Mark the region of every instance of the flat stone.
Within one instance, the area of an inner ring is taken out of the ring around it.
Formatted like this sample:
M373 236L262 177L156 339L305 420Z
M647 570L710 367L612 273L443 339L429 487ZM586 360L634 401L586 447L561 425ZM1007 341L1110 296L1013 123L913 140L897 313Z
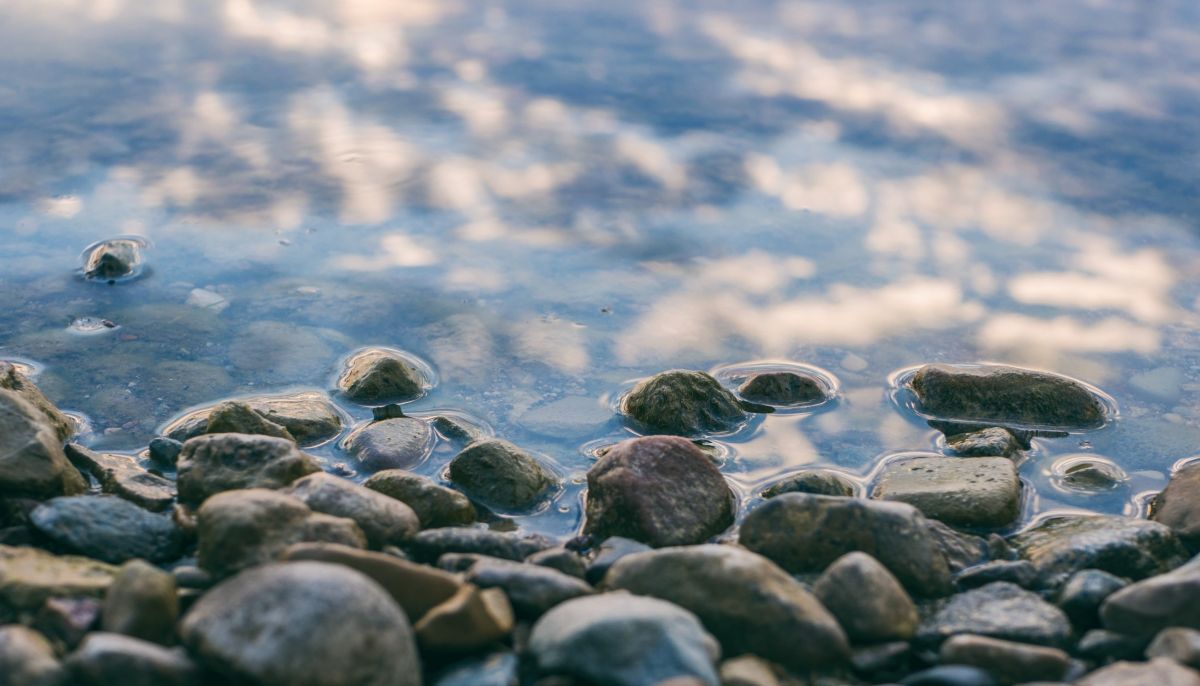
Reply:
M719 674L722 686L780 686L780 682L776 677L770 663L753 655L745 655L723 661L719 668Z
M673 370L658 374L637 384L623 401L622 411L636 422L655 433L694 436L714 432L724 432L734 429L748 418L735 396L709 374L695 371Z
M922 622L917 631L917 643L928 646L937 646L950 637L961 634L972 634L1012 641L1057 647L1066 645L1071 635L1071 625L1065 614L1058 608L1041 599L1038 595L1007 582L996 582L991 584L953 596L943 607Z
M579 579L586 579L587 564L584 558L577 552L564 546L558 546L534 553L525 559L526 563L550 568Z
M562 602L595 592L591 586L579 579L550 568L493 558L484 557L470 566L465 575L466 581L482 588L499 588L504 591L517 615L524 618L536 618Z
M21 495L38 498L83 493L86 489L86 482L78 471L68 460L62 449L62 442L54 427L40 410L14 391L0 389L0 492L9 497Z
M1178 663L1195 669L1200 667L1200 631L1191 628L1179 627L1169 627L1159 632L1147 648L1145 653L1148 658L1163 657L1171 659Z
M239 399L267 420L283 427L303 446L315 445L331 438L341 432L343 424L341 414L323 393L310 391L290 394L254 396ZM210 406L190 412L168 424L161 432L175 440L184 441L207 432L208 418L215 406Z
M282 438L241 434L210 434L188 439L178 459L177 483L179 499L183 504L198 505L212 495L226 491L253 488L275 489L285 487L302 476L321 471L315 458L300 451L293 442Z
M400 501L341 478L321 472L297 479L285 492L301 500L313 511L353 520L362 529L370 546L378 548L387 545L399 545L409 540L419 531L420 523L412 509Z
M1144 663L1118 662L1091 673L1079 681L1075 682L1076 686L1145 686L1153 684L1155 686L1200 686L1200 673L1164 658L1157 658Z
M390 469L375 473L363 483L364 487L376 491L406 504L417 514L421 528L434 528L469 524L475 521L477 514L473 505L464 494L438 484L431 479L404 470Z
M1085 630L1100 626L1099 610L1104 601L1112 594L1127 586L1129 582L1124 579L1100 570L1092 569L1084 569L1071 575L1060 588L1055 603L1067 614L1076 630Z
M240 401L226 401L215 406L208 415L205 433L211 434L224 433L231 433L272 436L293 441L296 440L285 427L270 420L257 412L247 403Z
M464 489L472 498L494 509L521 511L527 510L544 499L550 489L557 485L558 478L530 454L509 442L498 439L483 439L472 443L453 458L449 466L449 479Z
M154 643L116 633L94 632L87 636L77 650L66 659L64 664L76 683L82 686L111 686L117 684L124 686L200 686L203 680L199 669L183 650L173 650Z
M174 576L141 560L132 560L123 564L108 590L104 602L101 626L104 631L126 635L160 644L169 645L175 643L175 625L179 617L180 611L175 580Z
M1055 587L1076 571L1084 569L1097 569L1130 579L1140 579L1165 572L1182 564L1186 558L1186 552L1170 528L1159 523L1116 516L1078 516L1072 515L1047 519L1035 527L1008 538L1011 544L1038 569L1040 580L1044 586Z
M856 643L870 643L911 639L919 622L916 607L897 579L879 562L864 552L851 552L839 558L825 570L813 586L813 592L822 605L836 618L850 640Z
M915 507L928 517L958 526L992 528L1004 526L1014 521L1020 510L1020 483L1013 461L1003 457L981 457L969 459L949 457L916 457L888 462L882 470L872 490L872 498L905 502Z
M1034 681L1058 681L1066 676L1070 663L1070 656L1062 650L973 635L956 635L943 642L940 651L940 659L943 664L962 664L982 669L1002 683L1016 684Z
M100 483L102 491L128 500L150 511L161 512L171 507L175 499L175 484L171 480L143 469L134 458L123 455L97 453L77 444L68 444L65 448L65 453L72 463L90 474Z
M1038 574L1035 567L1026 560L996 560L967 568L957 574L954 579L956 587L960 590L966 590L979 587L997 581L1006 581L1025 588L1034 588Z
M446 553L472 553L509 560L520 561L534 553L554 546L554 542L541 535L525 535L508 532L499 532L473 527L445 527L420 531L406 547L418 562L434 562Z
M1149 637L1170 626L1200 629L1200 556L1178 569L1131 584L1108 595L1101 606L1100 615L1105 628L1125 634Z
M347 360L337 382L338 390L349 400L361 403L381 403L411 400L421 396L429 382L415 365L403 356L385 348L369 348L355 354Z
M965 457L973 457L994 456L1011 457L1020 453L1023 448L1021 441L1010 431L1003 427L990 427L979 430L947 436L946 441L947 448L958 455Z
M100 495L96 496L68 496L48 500L30 514L30 525L57 547L65 551L112 563L120 563L137 557L154 562L167 562L178 558L183 552L183 535L169 516L150 512L126 500L113 496Z
M21 611L37 610L49 598L59 596L76 596L103 597L117 571L117 567L92 559L74 556L58 556L36 548L18 547L0 545L0 605Z
M835 472L827 470L806 470L786 477L774 483L763 491L761 495L765 498L772 498L785 493L804 493L833 496L850 497L855 494L855 486L849 479Z
M0 676L6 686L59 686L64 680L64 671L55 654L53 646L39 633L26 627L15 625L0 626Z
M461 654L476 651L506 637L512 630L514 622L513 609L504 591L498 588L482 589L470 584L462 586L456 594L428 611L414 627L419 645L424 652L440 654Z
M776 371L755 374L748 378L737 390L741 397L752 402L776 405L791 405L820 402L826 399L827 393L824 385L815 376L786 371Z
M417 465L427 457L432 448L433 432L425 421L408 416L369 423L358 428L342 441L341 447L355 457L362 469L369 472L390 469L405 469Z
M1169 527L1188 545L1194 549L1200 548L1200 462L1185 467L1173 474L1166 488L1158 494L1153 502L1151 519Z
M76 432L74 422L51 402L38 387L13 364L0 360L0 388L14 393L35 409L50 427L60 444Z

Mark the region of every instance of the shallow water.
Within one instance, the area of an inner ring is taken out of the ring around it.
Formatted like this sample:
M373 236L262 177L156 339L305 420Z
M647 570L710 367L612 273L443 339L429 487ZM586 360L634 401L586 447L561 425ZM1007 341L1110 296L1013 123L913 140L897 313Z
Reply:
M454 410L553 460L570 485L544 511L520 520L529 529L567 535L579 525L582 477L596 448L631 435L611 410L636 379L667 368L719 370L766 363L814 365L838 385L837 398L821 406L760 417L710 443L748 503L761 486L800 466L824 464L862 480L894 452L940 450L939 434L894 397L888 381L903 369L929 361L1014 363L1070 374L1112 396L1119 416L1100 431L1037 440L1020 470L1027 484L1026 518L1063 508L1136 513L1177 462L1200 450L1200 165L1200 6L1184 0L1032 3L615 1L574 3L347 0L343 2L7 0L0 11L0 293L0 357L28 361L52 400L87 417L95 448L135 451L185 408L236 395L331 387L339 360L363 345L397 346L431 363L439 383L408 412ZM113 285L81 278L81 252L96 240L139 235L151 242L139 277ZM1085 455L1110 461L1129 477L1116 488L1096 492L1065 488L1055 462ZM437 475L454 451L443 441L421 471ZM330 465L346 460L332 441L316 450ZM370 410L342 405L358 421Z

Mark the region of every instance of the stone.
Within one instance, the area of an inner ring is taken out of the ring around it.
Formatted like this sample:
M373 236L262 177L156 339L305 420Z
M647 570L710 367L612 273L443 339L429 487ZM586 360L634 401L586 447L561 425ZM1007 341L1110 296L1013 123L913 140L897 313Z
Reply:
M125 686L200 686L202 679L199 667L181 650L172 650L151 642L116 633L94 632L87 636L77 650L65 660L64 665L79 686L111 686L118 684Z
M738 547L727 545L702 545L668 548L626 556L613 565L605 579L605 587L666 600L695 614L710 633L720 641L725 654L731 656L752 653L799 671L844 662L849 656L848 639L837 621L808 590L768 559Z
M1178 663L1195 669L1200 668L1200 631L1191 628L1179 627L1168 627L1158 633L1147 648L1145 654L1147 658L1163 657L1171 659Z
M495 558L484 557L470 566L465 575L465 580L481 588L501 588L507 596L514 610L519 617L532 619L540 616L555 606L570 599L594 593L592 587L583 581L553 569Z
M1100 608L1100 615L1105 628L1125 634L1148 637L1170 626L1200 629L1200 556L1185 565L1170 572L1139 581L1114 592L1105 599Z
M827 389L815 376L785 371L759 373L752 375L737 389L742 398L753 402L777 405L791 405L822 402L827 396Z
M422 528L431 528L463 525L475 522L477 515L474 506L464 494L438 484L429 478L399 469L388 469L374 473L362 486L404 503L416 513Z
M973 566L984 563L992 557L1007 557L1007 552L1003 555L997 555L992 549L991 543L997 540L1007 546L1003 538L984 539L978 536L959 531L940 521L926 518L926 531L945 558L950 571L956 573Z
M519 660L513 652L499 652L472 659L457 661L443 672L439 673L432 686L519 686Z
M1038 569L1041 583L1047 587L1055 587L1076 571L1084 569L1097 569L1130 579L1140 579L1165 572L1182 564L1187 553L1171 529L1159 523L1118 516L1082 516L1070 515L1047 519L1034 527L1009 538L1011 544Z
M637 384L623 400L622 411L631 419L652 432L688 436L733 430L745 422L748 416L734 395L710 375L702 372L682 370L673 370L658 374Z
M1079 640L1073 652L1082 659L1098 664L1108 664L1117 660L1138 660L1142 658L1150 639L1146 637L1130 636L1103 629L1093 629L1087 631Z
M1011 457L1020 453L1023 448L1021 441L1009 430L1003 427L989 427L984 429L946 436L946 442L947 448L956 454L965 457L999 456L1006 457Z
M321 470L316 459L300 451L293 442L282 438L241 434L208 434L192 438L186 442L178 460L177 483L179 501L189 505L199 505L212 495L231 490L255 488L275 489L284 487L301 477Z
M719 674L721 686L780 686L780 682L776 677L769 663L753 655L745 655L723 661L719 667Z
M86 490L86 482L78 471L68 460L62 449L62 443L54 428L37 408L14 391L0 389L0 490L6 497L21 496L41 498L82 493Z
M446 553L472 553L509 560L520 561L534 553L555 546L554 542L541 535L523 535L510 532L499 532L481 528L463 527L443 527L419 532L406 547L418 562L433 562Z
M285 427L270 420L253 410L248 403L237 401L226 401L215 406L208 415L205 433L210 434L229 433L270 436L295 441L295 439Z
M300 478L283 491L303 501L312 511L353 520L364 533L370 546L377 548L387 545L399 545L411 539L421 527L416 512L400 501L333 475L319 472Z
M465 490L472 498L494 509L518 511L527 510L542 500L550 489L557 485L558 478L529 453L506 441L498 439L484 439L471 443L451 460L448 471L450 480Z
M647 436L623 441L612 447L589 469L584 532L597 537L623 536L657 547L703 543L734 524L735 496L713 461L689 440L672 436Z
M906 641L891 642L854 647L851 657L851 666L855 674L871 683L890 683L898 680L912 671L913 653L910 643Z
M629 555L654 550L650 546L635 540L619 536L607 537L594 551L585 573L585 580L594 585L599 584L604 578L611 567L618 561Z
M30 525L59 549L111 563L120 563L137 557L154 562L167 562L178 558L183 552L183 536L169 516L150 512L126 500L114 496L101 495L97 496L67 496L48 500L30 514Z
M86 278L107 281L117 280L135 275L143 262L142 250L144 243L141 239L127 238L116 238L102 241L91 246L85 254L84 274Z
M956 526L987 528L1002 527L1014 521L1019 514L1021 486L1014 463L1005 457L980 457L969 459L950 457L915 457L888 462L883 468L872 490L872 498L904 502L914 506L926 516Z
M65 448L65 453L70 461L84 471L88 472L100 483L102 491L128 500L150 511L161 512L170 508L175 501L175 485L171 480L148 471L139 466L134 458L123 455L97 453L77 444L68 444Z
M103 597L117 571L116 567L96 560L75 556L58 556L35 548L4 546L0 544L0 610L6 607L18 611L36 611L48 598L62 596Z
M1036 568L1026 560L995 560L967 568L957 574L954 579L956 587L960 590L967 590L985 585L997 581L1006 581L1024 588L1033 588L1037 579L1038 574Z
M132 560L122 565L108 590L104 602L101 627L104 631L132 636L144 640L166 645L175 643L175 625L179 616L179 606L174 576L141 560Z
M53 646L40 633L20 625L0 625L0 681L7 686L59 686L64 680L64 670L55 655Z
M851 552L839 558L825 570L813 586L813 592L822 605L836 618L850 640L856 643L869 643L911 639L919 622L916 607L897 579L879 562L864 552Z
M314 513L299 499L285 494L263 489L248 489L220 493L208 499L198 510L198 562L200 567L220 579L247 568L277 560L290 544L301 542L330 542L361 548L366 547L366 537L352 520Z
M1194 550L1200 549L1200 462L1186 466L1174 473L1165 489L1156 496L1151 507L1151 519L1171 528L1181 540Z
M456 594L428 611L414 626L418 643L423 652L439 654L461 654L476 651L506 637L512 630L514 622L513 609L504 591L496 588L482 589L469 583L461 587Z
M183 443L177 440L163 436L154 437L149 443L148 448L148 455L151 461L163 466L174 468L178 458L179 453L182 451Z
M355 458L362 469L368 472L383 470L411 468L426 458L432 449L433 433L426 421L409 417L404 417L372 422L359 427L342 441L341 447Z
M301 446L308 446L318 444L332 438L341 432L343 425L341 414L323 393L308 391L292 394L255 396L240 399L267 420L285 428ZM208 418L215 406L209 406L188 413L171 422L161 432L173 440L184 441L207 432Z
M861 551L869 554L884 565L909 591L921 596L939 596L951 592L951 578L945 557L919 511L906 503L875 501L795 493L788 493L768 500L745 517L740 527L739 540L745 547L770 559L792 574L819 572L839 557L850 552Z
M381 348L369 348L353 355L346 362L337 382L337 388L346 398L354 402L369 404L411 400L421 396L430 383L413 363L396 352Z
M1044 601L1036 594L1006 582L997 582L953 596L941 609L925 619L918 628L916 639L923 646L937 646L950 637L961 634L973 634L999 639L1054 647L1065 646L1071 635L1071 626L1067 617L1059 608Z
M462 445L487 437L489 432L471 422L458 417L446 415L438 415L433 418L432 422L437 431L449 441Z
M1055 603L1066 613L1075 628L1080 631L1100 626L1099 610L1105 599L1117 591L1127 586L1129 582L1110 573L1095 569L1085 569L1072 574L1059 589Z
M980 636L963 634L951 637L941 645L940 657L942 664L960 664L980 668L1003 684L1016 684L1034 681L1057 681L1066 677L1070 664L1070 656L1062 650Z
M90 597L52 597L47 599L37 611L31 626L45 636L71 650L82 641L85 635L99 623L103 605L98 599Z
M920 367L909 382L920 403L920 411L938 418L977 422L990 422L1062 429L1085 429L1102 427L1107 419L1106 408L1097 395L1088 387L1073 379L1055 374L1002 365L964 365L931 364Z
M34 408L51 428L59 443L65 441L75 433L75 424L70 418L59 410L30 379L11 363L0 360L0 388L14 393Z
M833 496L852 497L855 493L855 485L847 478L833 471L816 469L803 471L790 475L766 488L761 494L763 498L772 498L785 493L804 493Z
M421 686L421 668L412 629L404 613L379 585L357 572L340 565L306 561L270 564L251 569L223 582L201 597L183 619L180 632L190 652L203 664L229 678L265 684L287 684L291 686Z
M577 552L562 546L558 546L534 553L525 559L526 563L547 567L576 578L582 579L586 578L587 565L583 557Z
M1065 458L1074 462L1061 469L1061 474L1056 474L1055 483L1065 489L1087 493L1096 493L1115 489L1128 479L1127 475L1117 466L1101 460L1074 461L1073 458ZM1058 464L1052 466L1052 471L1058 472Z
M1118 662L1093 672L1076 682L1076 686L1146 686L1152 684L1156 686L1200 686L1200 673L1164 658L1156 658L1144 663Z
M899 681L900 686L999 686L995 679L985 671L976 667L964 665L940 665L908 675Z
M693 614L666 601L620 593L608 594L579 598L561 604L542 617L534 626L529 641L529 650L540 673L565 675L585 681L615 686L642 686L661 683L672 677L694 677L707 686L717 686L719 681L714 664L719 656L719 645L704 629Z

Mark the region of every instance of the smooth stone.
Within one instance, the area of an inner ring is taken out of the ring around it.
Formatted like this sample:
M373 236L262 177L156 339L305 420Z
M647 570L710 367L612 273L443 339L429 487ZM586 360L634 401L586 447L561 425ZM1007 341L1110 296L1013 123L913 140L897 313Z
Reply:
M723 661L720 665L718 670L721 686L780 686L780 682L776 677L770 663L753 655L745 655Z
M998 682L984 670L974 667L963 665L941 665L911 674L900 680L900 686L999 686Z
M519 686L519 660L513 652L500 652L472 659L458 661L437 676L431 686Z
M438 484L429 478L400 469L389 469L375 473L363 483L364 487L400 501L409 506L417 515L421 528L430 528L463 525L473 523L477 516L475 508L464 494Z
M1101 619L1105 628L1130 635L1150 637L1168 626L1175 626L1200 629L1200 555L1183 566L1170 572L1139 581L1114 592L1105 599L1100 608Z
M1065 677L1070 665L1070 656L1062 650L973 635L956 635L943 642L940 651L940 659L943 664L960 664L976 667L985 671L1003 684L1017 684L1032 681L1056 681Z
M984 563L993 557L1004 557L1007 555L998 555L992 548L993 538L985 539L978 536L957 530L942 522L934 519L925 519L927 532L945 559L951 573L958 573L970 567Z
M836 618L850 640L856 643L868 643L910 639L914 635L919 620L916 607L897 579L881 564L867 553L851 552L837 559L824 571L813 586L813 592L822 605Z
M207 434L190 439L185 443L177 464L177 484L179 501L185 504L198 505L214 494L239 489L259 488L276 489L284 487L305 475L321 471L315 458L299 450L293 442L282 438L241 434Z
M594 589L582 580L550 568L494 558L484 557L470 566L465 575L465 580L481 588L501 588L511 602L513 609L519 617L532 619L540 616L555 606L573 598L594 593Z
M598 545L593 552L584 577L590 584L597 585L603 580L611 567L618 561L629 555L654 550L651 546L628 538L617 536L607 538Z
M43 603L34 616L32 627L47 637L68 649L72 649L79 644L87 633L98 625L103 606L100 600L90 597L50 597Z
M200 567L220 579L250 567L277 560L290 544L302 542L320 542L337 543L357 548L366 547L366 537L352 520L314 513L299 499L282 493L263 489L248 489L220 493L208 499L197 511L198 529L198 562Z
M364 471L373 472L382 470L411 468L424 460L431 451L433 439L432 429L424 420L408 417L403 417L368 423L356 429L342 441L341 447L353 456Z
M917 631L917 640L921 645L934 646L955 635L972 634L1012 641L1057 647L1066 645L1071 635L1071 626L1067 617L1059 608L1044 601L1036 594L1006 582L997 582L955 595L940 609L923 621Z
M628 555L613 565L605 579L605 587L666 600L695 614L710 633L720 641L725 654L731 656L752 653L797 670L841 663L850 657L847 638L834 616L803 586L775 564L766 558L736 546L706 545L670 548Z
M851 656L851 666L855 674L867 681L873 683L893 682L912 672L913 652L910 643L906 641L896 641L855 647Z
M412 400L422 395L428 382L414 365L404 357L390 350L379 348L372 348L356 353L347 360L337 382L337 388L348 400L360 403L379 403Z
M956 454L965 457L973 457L994 456L1011 457L1020 453L1023 448L1021 441L1010 431L1003 427L990 427L979 430L947 436L946 441L947 448Z
M15 393L35 409L52 429L59 442L66 441L75 431L74 422L57 408L44 394L36 384L25 375L13 364L0 359L0 388Z
M208 415L205 434L229 433L270 436L295 441L295 439L285 427L270 420L253 410L248 403L240 401L225 401L215 406Z
M1032 588L1035 584L1038 574L1036 568L1029 562L1025 560L996 560L967 568L957 574L954 579L956 587L960 590L967 590L998 581L1010 582L1024 588Z
M1005 457L980 457L969 459L950 457L918 457L892 461L885 465L872 489L872 498L903 502L914 506L926 516L953 525L968 527L994 528L1004 526L1015 520L1019 513L1021 487L1014 463Z
M151 460L157 464L173 468L176 464L180 452L182 451L183 443L177 440L163 436L159 436L152 439L148 445L148 455Z
M1169 627L1159 632L1146 649L1145 654L1147 658L1163 657L1171 659L1178 663L1195 669L1200 668L1200 631L1191 628L1179 627Z
M763 498L772 498L785 493L804 493L833 496L850 497L855 494L855 486L849 479L835 472L824 470L806 470L796 474L788 476L765 489L761 494Z
M54 648L46 638L39 633L24 626L13 624L0 627L0 682L8 686L60 686L64 680L64 671L55 654Z
M74 443L65 446L65 453L70 461L81 469L89 473L100 483L102 491L128 500L147 510L161 512L171 507L175 499L175 485L171 480L148 471L139 466L134 458L123 455L98 453Z
M662 600L619 593L608 593L566 601L544 615L532 628L528 649L542 674L559 674L607 686L649 686L676 677L694 677L707 686L718 686L719 680L714 664L719 656L719 646L692 613Z
M108 590L104 601L101 626L104 631L126 635L164 645L174 644L175 638L175 626L180 614L176 583L173 575L141 560L132 560L122 565Z
M1099 610L1104 601L1111 595L1129 584L1127 580L1104 571L1093 569L1083 569L1071 575L1058 591L1056 603L1067 615L1077 630L1091 629L1100 625Z
M134 558L141 558L154 562L168 562L179 557L183 549L183 535L169 516L150 512L128 501L115 496L99 495L95 496L67 496L48 500L30 514L30 524L41 535L66 552L78 554L111 563L121 563Z
M820 572L839 557L849 552L860 551L870 554L896 576L908 590L922 596L946 595L951 589L951 576L945 557L919 511L907 504L795 493L789 493L770 499L746 516L740 527L739 538L743 546L770 559L792 574Z
M1072 490L1088 493L1107 491L1116 488L1129 477L1117 466L1098 460L1089 460L1075 463L1065 468L1056 480L1059 486Z
M77 650L64 661L64 665L78 686L200 686L202 679L199 668L182 650L166 648L155 643L116 633L94 632L87 636Z
M1078 686L1200 686L1200 673L1164 658L1157 658L1144 663L1118 662L1089 674L1081 680L1074 683Z
M558 478L529 453L507 441L499 439L483 439L471 443L451 460L448 471L450 480L464 489L469 496L491 508L505 510L527 510L543 499L549 489L557 485Z
M733 430L749 417L734 395L709 374L697 371L673 370L658 374L637 384L622 402L622 411L632 419L653 432L689 436Z
M1151 507L1151 519L1169 527L1192 549L1200 549L1200 462L1186 466L1173 474L1165 489L1156 496Z
M264 565L244 572L218 585L200 598L181 622L181 634L190 652L211 669L227 676L262 684L287 684L291 686L421 686L421 667L411 626L403 611L381 587L362 574L340 565L315 562L293 562Z
M68 460L62 448L62 442L54 428L37 408L14 391L0 389L0 492L7 497L22 495L37 498L42 498L83 493L87 487L84 478Z
M473 527L445 527L420 531L406 547L419 562L433 562L446 553L472 553L509 560L520 561L538 551L552 547L556 544L546 537L538 535L525 535L508 532L499 532Z
M460 444L467 444L488 436L485 430L469 422L456 417L445 415L440 415L433 418L432 422L435 429L448 440Z
M51 597L72 596L103 597L117 571L116 567L93 559L76 556L58 556L36 548L18 547L0 545L0 610L5 607L20 611L31 611L39 609L45 601Z
M420 523L414 511L402 502L344 479L321 472L300 478L283 491L303 501L312 511L353 520L362 529L370 546L377 548L387 545L399 545L411 539L420 530Z
M921 367L912 377L910 384L921 404L922 411L939 418L978 422L997 422L1070 429L1098 428L1106 422L1105 406L1088 387L1072 379L1060 375L1001 365L965 365L931 364Z
M558 546L534 553L525 559L526 563L547 567L579 579L586 579L587 564L584 558L577 552L562 546Z
M1137 660L1141 659L1149 642L1149 637L1130 636L1103 629L1094 629L1086 632L1079 640L1074 651L1079 657L1097 664L1107 664L1117 660Z
M113 280L133 275L143 261L142 250L143 242L133 239L118 238L102 241L92 246L87 253L83 269L86 279Z
M735 496L720 471L708 456L689 440L673 436L647 436L621 441L600 457L587 473L588 486L584 532L597 537L624 536L658 547L703 543L734 524Z
M308 446L317 444L334 437L343 429L342 417L336 408L323 393L312 391L291 394L255 396L239 399L267 420L285 428L300 445ZM215 406L209 406L188 413L167 425L161 433L175 440L183 441L206 433L209 416Z
M442 654L461 654L476 651L506 637L512 630L514 623L513 609L504 591L497 588L482 589L469 583L462 586L455 595L429 610L414 626L418 644L423 652Z
M737 389L742 398L754 402L778 405L790 405L820 402L826 398L826 389L818 379L810 375L786 371L757 373L750 377Z
M1186 552L1170 528L1158 523L1118 516L1068 516L1048 519L1034 527L1009 538L1011 544L1038 569L1041 584L1048 587L1057 586L1074 572L1084 569L1099 569L1125 578L1139 579L1165 572L1178 566L1186 560Z

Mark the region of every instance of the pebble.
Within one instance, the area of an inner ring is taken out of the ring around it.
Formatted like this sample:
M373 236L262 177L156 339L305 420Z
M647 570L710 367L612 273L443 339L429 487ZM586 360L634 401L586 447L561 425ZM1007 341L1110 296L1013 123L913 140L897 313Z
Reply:
M977 565L964 569L955 576L955 585L960 590L967 590L985 585L997 581L1006 581L1028 589L1034 587L1038 576L1036 568L1029 562L1025 560L996 560Z
M53 641L60 643L68 649L73 649L82 641L85 635L99 624L103 606L100 600L90 597L52 597L47 599L37 611L31 626Z
M101 626L104 631L125 635L169 646L175 642L175 625L179 617L180 611L175 580L174 576L141 560L132 560L122 565L108 590L104 601Z
M30 513L30 526L61 550L116 564L140 557L153 562L167 562L179 558L183 549L183 535L169 516L150 512L126 500L111 495L69 496L50 499Z
M462 585L456 594L429 610L414 626L418 644L423 652L438 654L464 654L479 650L504 638L511 632L514 624L513 609L504 591L495 588L483 589L470 584Z
M1099 610L1104 600L1117 591L1128 585L1128 581L1104 571L1093 569L1083 569L1071 575L1058 591L1056 604L1067 614L1076 630L1084 630L1094 628L1100 625Z
M468 498L458 491L439 485L429 478L398 469L390 469L377 472L364 482L363 486L407 504L416 513L422 528L430 528L462 525L474 522L476 518L476 510Z
M918 628L917 640L921 645L934 646L957 634L972 634L1018 642L1055 647L1065 646L1071 635L1071 625L1065 614L1057 607L1048 603L1036 594L1006 582L996 582L955 595L940 609L925 619Z
M97 242L85 250L83 271L86 278L110 282L135 276L140 269L143 262L142 248L146 245L145 240L134 238L116 238Z
M89 558L65 555L60 556L35 548L0 545L0 607L21 611L36 611L50 598L80 596L102 598L117 572L117 567Z
M557 486L558 478L529 453L507 441L499 439L481 439L470 444L451 460L448 472L450 480L461 488L474 499L493 509L509 511L526 511L543 500L551 489Z
M956 635L943 642L940 651L941 662L945 664L962 664L982 669L1002 684L1015 684L1039 680L1056 681L1065 678L1070 664L1070 656L1062 650L974 635Z
M300 451L292 441L282 438L241 434L208 434L189 439L185 444L177 462L177 486L180 503L197 506L214 494L237 489L262 488L273 489L285 487L302 476L321 471L315 458Z
M555 606L570 599L594 593L593 588L582 580L547 567L520 563L496 558L483 557L466 569L465 580L481 588L501 588L512 603L513 609L519 617L531 619L540 616Z
M404 417L371 422L356 429L342 441L341 447L352 455L364 471L371 472L390 469L406 469L417 465L429 455L433 444L433 431L425 421L416 418Z
M123 455L97 453L77 444L72 443L65 446L65 453L71 462L93 476L100 484L103 492L116 495L154 512L161 512L171 507L175 499L175 485L171 480L148 471L139 466L134 458Z
M1160 523L1108 515L1069 515L1046 519L1034 527L1009 538L1009 542L1038 569L1040 583L1047 587L1056 587L1074 572L1084 569L1099 569L1125 578L1140 579L1165 572L1182 564L1186 558L1186 552L1177 538L1169 528Z
M959 456L968 457L998 456L1011 457L1019 454L1023 448L1021 441L1010 431L1003 427L989 427L987 428L946 436L946 442L947 448Z
M1141 658L1148 644L1149 637L1142 637L1130 636L1103 629L1094 629L1086 632L1079 640L1075 648L1075 654L1082 658L1098 664L1107 664L1116 660L1137 660Z
M526 563L547 567L579 579L585 579L587 568L584 558L577 552L562 546L551 548L534 553L525 559Z
M891 461L884 466L873 487L871 497L878 499L905 502L917 508L926 516L955 526L989 528L1002 527L1014 521L1019 514L1021 487L1014 463L1005 457L980 457L969 459L950 457L916 457Z
M508 532L498 532L480 528L466 527L445 527L420 531L406 547L418 562L433 563L445 553L472 553L510 560L519 561L538 551L553 547L555 543L546 537L534 534L525 535Z
M404 356L394 351L382 348L369 348L353 354L346 362L337 382L337 388L346 398L354 402L366 404L407 401L421 396L430 382L423 375L420 369Z
M1107 596L1101 606L1100 613L1105 628L1130 635L1150 637L1166 627L1176 626L1200 629L1200 556L1181 567L1170 572L1133 583Z
M401 501L333 475L319 472L298 479L283 491L302 501L313 511L353 520L365 534L370 547L378 548L388 545L399 545L411 539L420 530L420 523L415 512Z
M1164 658L1157 658L1144 663L1118 662L1098 670L1075 682L1077 686L1200 686L1200 673Z
M438 674L431 686L519 686L519 660L513 652L499 652L475 658L459 661Z
M772 498L785 493L807 493L821 495L850 497L855 494L855 485L847 478L835 472L828 470L806 470L795 474L787 476L768 487L761 494L763 498Z
M77 650L63 662L77 686L200 686L202 677L197 665L181 650L173 650L151 642L116 633L94 632L87 636Z
M174 468L180 452L182 451L183 443L177 440L163 436L159 436L154 438L149 442L148 449L149 458L155 463L172 468Z
M1170 527L1183 541L1194 549L1200 548L1200 462L1186 466L1173 474L1167 486L1153 501L1151 519Z
M80 473L68 460L63 451L61 441L54 428L37 408L14 391L0 389L0 453L4 458L0 463L0 492L9 497L20 495L38 498L77 494L86 491L86 482Z
M962 665L941 665L908 675L898 683L902 686L999 686L998 682L987 672L979 668Z
M342 429L342 415L323 393L312 391L291 394L254 396L239 399L267 420L283 427L303 446L316 445L336 436ZM211 406L189 412L171 422L162 430L163 434L175 440L182 441L206 433L209 417L215 406Z
M63 681L64 671L55 654L53 646L39 633L22 625L12 625L0 626L0 677L7 686L57 686Z
M1192 628L1178 627L1169 627L1159 632L1146 649L1145 654L1147 658L1163 657L1171 659L1180 664L1196 669L1200 668L1200 631Z
M588 582L594 585L599 584L605 577L610 568L621 559L632 554L654 550L650 546L635 540L619 536L611 536L603 540L593 552L584 577Z
M709 374L695 371L673 370L658 374L637 384L624 399L621 409L628 417L652 432L688 436L694 436L714 432L724 432L735 428L745 421L748 415L734 396Z
M75 422L55 406L44 394L36 384L14 364L0 360L0 389L11 391L35 409L33 416L42 420L49 426L60 444L75 433Z
M780 686L780 682L776 677L773 670L767 661L752 655L746 655L723 661L719 667L719 674L721 686Z
M757 373L750 377L737 389L742 398L753 402L777 405L791 405L820 402L824 400L827 394L824 385L816 378L810 375L784 371Z
M270 436L295 441L291 433L283 426L254 411L248 403L240 401L225 401L215 406L208 415L205 433L210 434L229 433Z
M869 643L911 639L919 622L916 607L897 579L881 564L867 553L853 551L837 559L824 571L813 586L813 592L820 601L836 618L850 640L856 643Z

